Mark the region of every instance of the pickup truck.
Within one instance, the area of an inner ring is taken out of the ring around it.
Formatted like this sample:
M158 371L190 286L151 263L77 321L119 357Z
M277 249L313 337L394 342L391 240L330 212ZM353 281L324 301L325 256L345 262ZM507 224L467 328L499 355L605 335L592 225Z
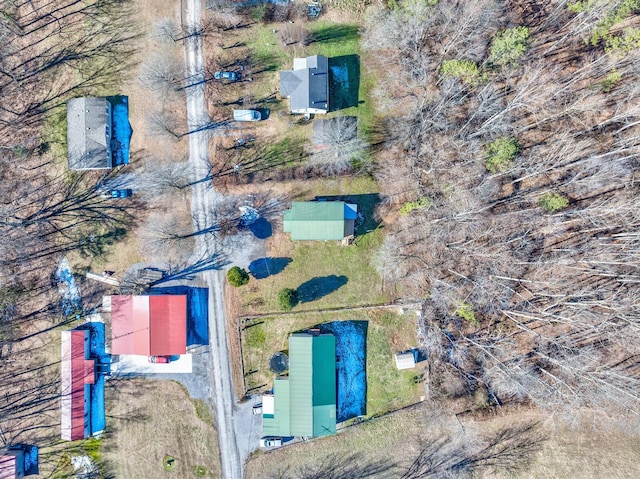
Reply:
M234 121L243 122L259 121L262 117L260 111L251 109L244 110L234 109L233 112L233 117Z

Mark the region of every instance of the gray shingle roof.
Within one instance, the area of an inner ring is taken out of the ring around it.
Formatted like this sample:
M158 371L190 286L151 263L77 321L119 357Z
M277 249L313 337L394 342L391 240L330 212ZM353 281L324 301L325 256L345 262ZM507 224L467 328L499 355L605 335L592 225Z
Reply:
M69 168L75 170L104 169L113 167L110 142L110 118L109 111L110 105L106 98L94 98L84 97L72 99L67 102L67 136Z
M328 58L320 55L316 55L306 58L306 68L280 72L280 87L282 97L290 97L290 109L294 112L299 112L311 108L329 111L329 79Z

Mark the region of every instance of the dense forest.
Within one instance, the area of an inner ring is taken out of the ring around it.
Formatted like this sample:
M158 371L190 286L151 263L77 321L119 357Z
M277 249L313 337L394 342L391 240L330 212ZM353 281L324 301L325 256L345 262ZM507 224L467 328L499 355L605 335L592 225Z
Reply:
M472 2L405 2L393 8L377 9L368 17L363 40L376 69L387 72L376 87L375 97L383 119L377 133L385 136L376 173L396 215L376 262L388 284L399 284L399 295L424 298L425 343L434 364L435 391L445 399L472 396L482 403L522 402L573 414L582 407L640 414L639 235L637 156L640 143L639 18L640 1L491 1Z

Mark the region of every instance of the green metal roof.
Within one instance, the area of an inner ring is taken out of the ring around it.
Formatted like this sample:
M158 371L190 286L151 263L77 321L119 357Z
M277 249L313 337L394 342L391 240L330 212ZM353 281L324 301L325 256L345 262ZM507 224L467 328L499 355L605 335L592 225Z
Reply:
M312 387L313 369L312 355L313 341L313 337L309 335L299 335L293 334L289 340L289 359L290 393L291 402L290 406L291 428L291 435L296 436L313 436L313 416L312 403L313 391Z
M288 378L284 377L277 377L274 383L274 395L277 399L274 402L274 415L263 415L263 434L269 436L278 436L283 437L290 436L290 416L289 412L290 406L290 384Z
M282 436L322 436L336 433L336 366L335 337L330 334L313 335L306 333L293 333L289 339L289 379L277 378L274 385L274 417L263 417L263 431L265 435Z
M313 337L313 370L312 374L313 382L312 386L313 392L312 402L313 406L313 437L322 436L336 433L336 353L335 336L326 334Z
M291 209L284 212L283 223L283 231L291 233L292 240L342 240L345 236L345 219L350 218L352 210L350 206L341 201L320 201L316 202L293 202Z

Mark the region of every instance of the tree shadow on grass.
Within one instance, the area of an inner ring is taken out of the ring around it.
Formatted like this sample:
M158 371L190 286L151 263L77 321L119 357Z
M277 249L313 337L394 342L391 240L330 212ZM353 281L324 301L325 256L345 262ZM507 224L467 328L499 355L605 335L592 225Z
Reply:
M262 279L278 274L283 271L292 260L291 258L281 257L272 258L268 257L266 258L260 258L255 260L250 263L248 268L251 274L257 279Z
M305 143L303 139L295 138L284 138L278 141L274 138L254 147L247 151L243 151L241 156L237 162L241 167L241 172L245 174L250 174L270 170L274 170L280 167L284 167L301 164L309 155L305 150Z
M536 453L540 451L547 437L541 432L538 423L523 423L512 426L508 426L488 436L479 444L471 444L449 435L424 440L419 453L407 469L401 479L457 477L470 477L480 470L517 472L525 470L534 459Z
M340 42L340 43L351 40L355 40L359 38L359 29L358 25L333 24L316 30L311 34L310 43L335 43Z
M329 58L329 95L330 111L336 111L352 107L358 106L359 102L360 70L360 59L358 55L347 55Z
M212 256L203 258L193 263L171 265L169 269L161 279L152 283L151 286L156 286L170 281L181 280L194 280L197 274L202 272L221 269L230 262L228 260L225 255L217 254L213 254Z
M272 226L270 222L264 218L260 218L254 222L247 227L253 234L256 238L261 239L265 239L271 237L273 232Z
M289 465L276 476L282 479L321 479L367 478L384 477L397 477L397 465L387 458L378 460L367 457L361 453L337 453L326 456L310 465L295 468L292 472Z
M276 55L269 53L263 52L259 54L255 54L252 58L253 66L252 71L252 75L258 75L262 73L268 72L277 71L280 65L280 59Z
M300 303L312 302L329 294L337 290L348 282L348 278L344 276L329 275L331 276L317 277L312 279L300 285L297 289L298 296Z

